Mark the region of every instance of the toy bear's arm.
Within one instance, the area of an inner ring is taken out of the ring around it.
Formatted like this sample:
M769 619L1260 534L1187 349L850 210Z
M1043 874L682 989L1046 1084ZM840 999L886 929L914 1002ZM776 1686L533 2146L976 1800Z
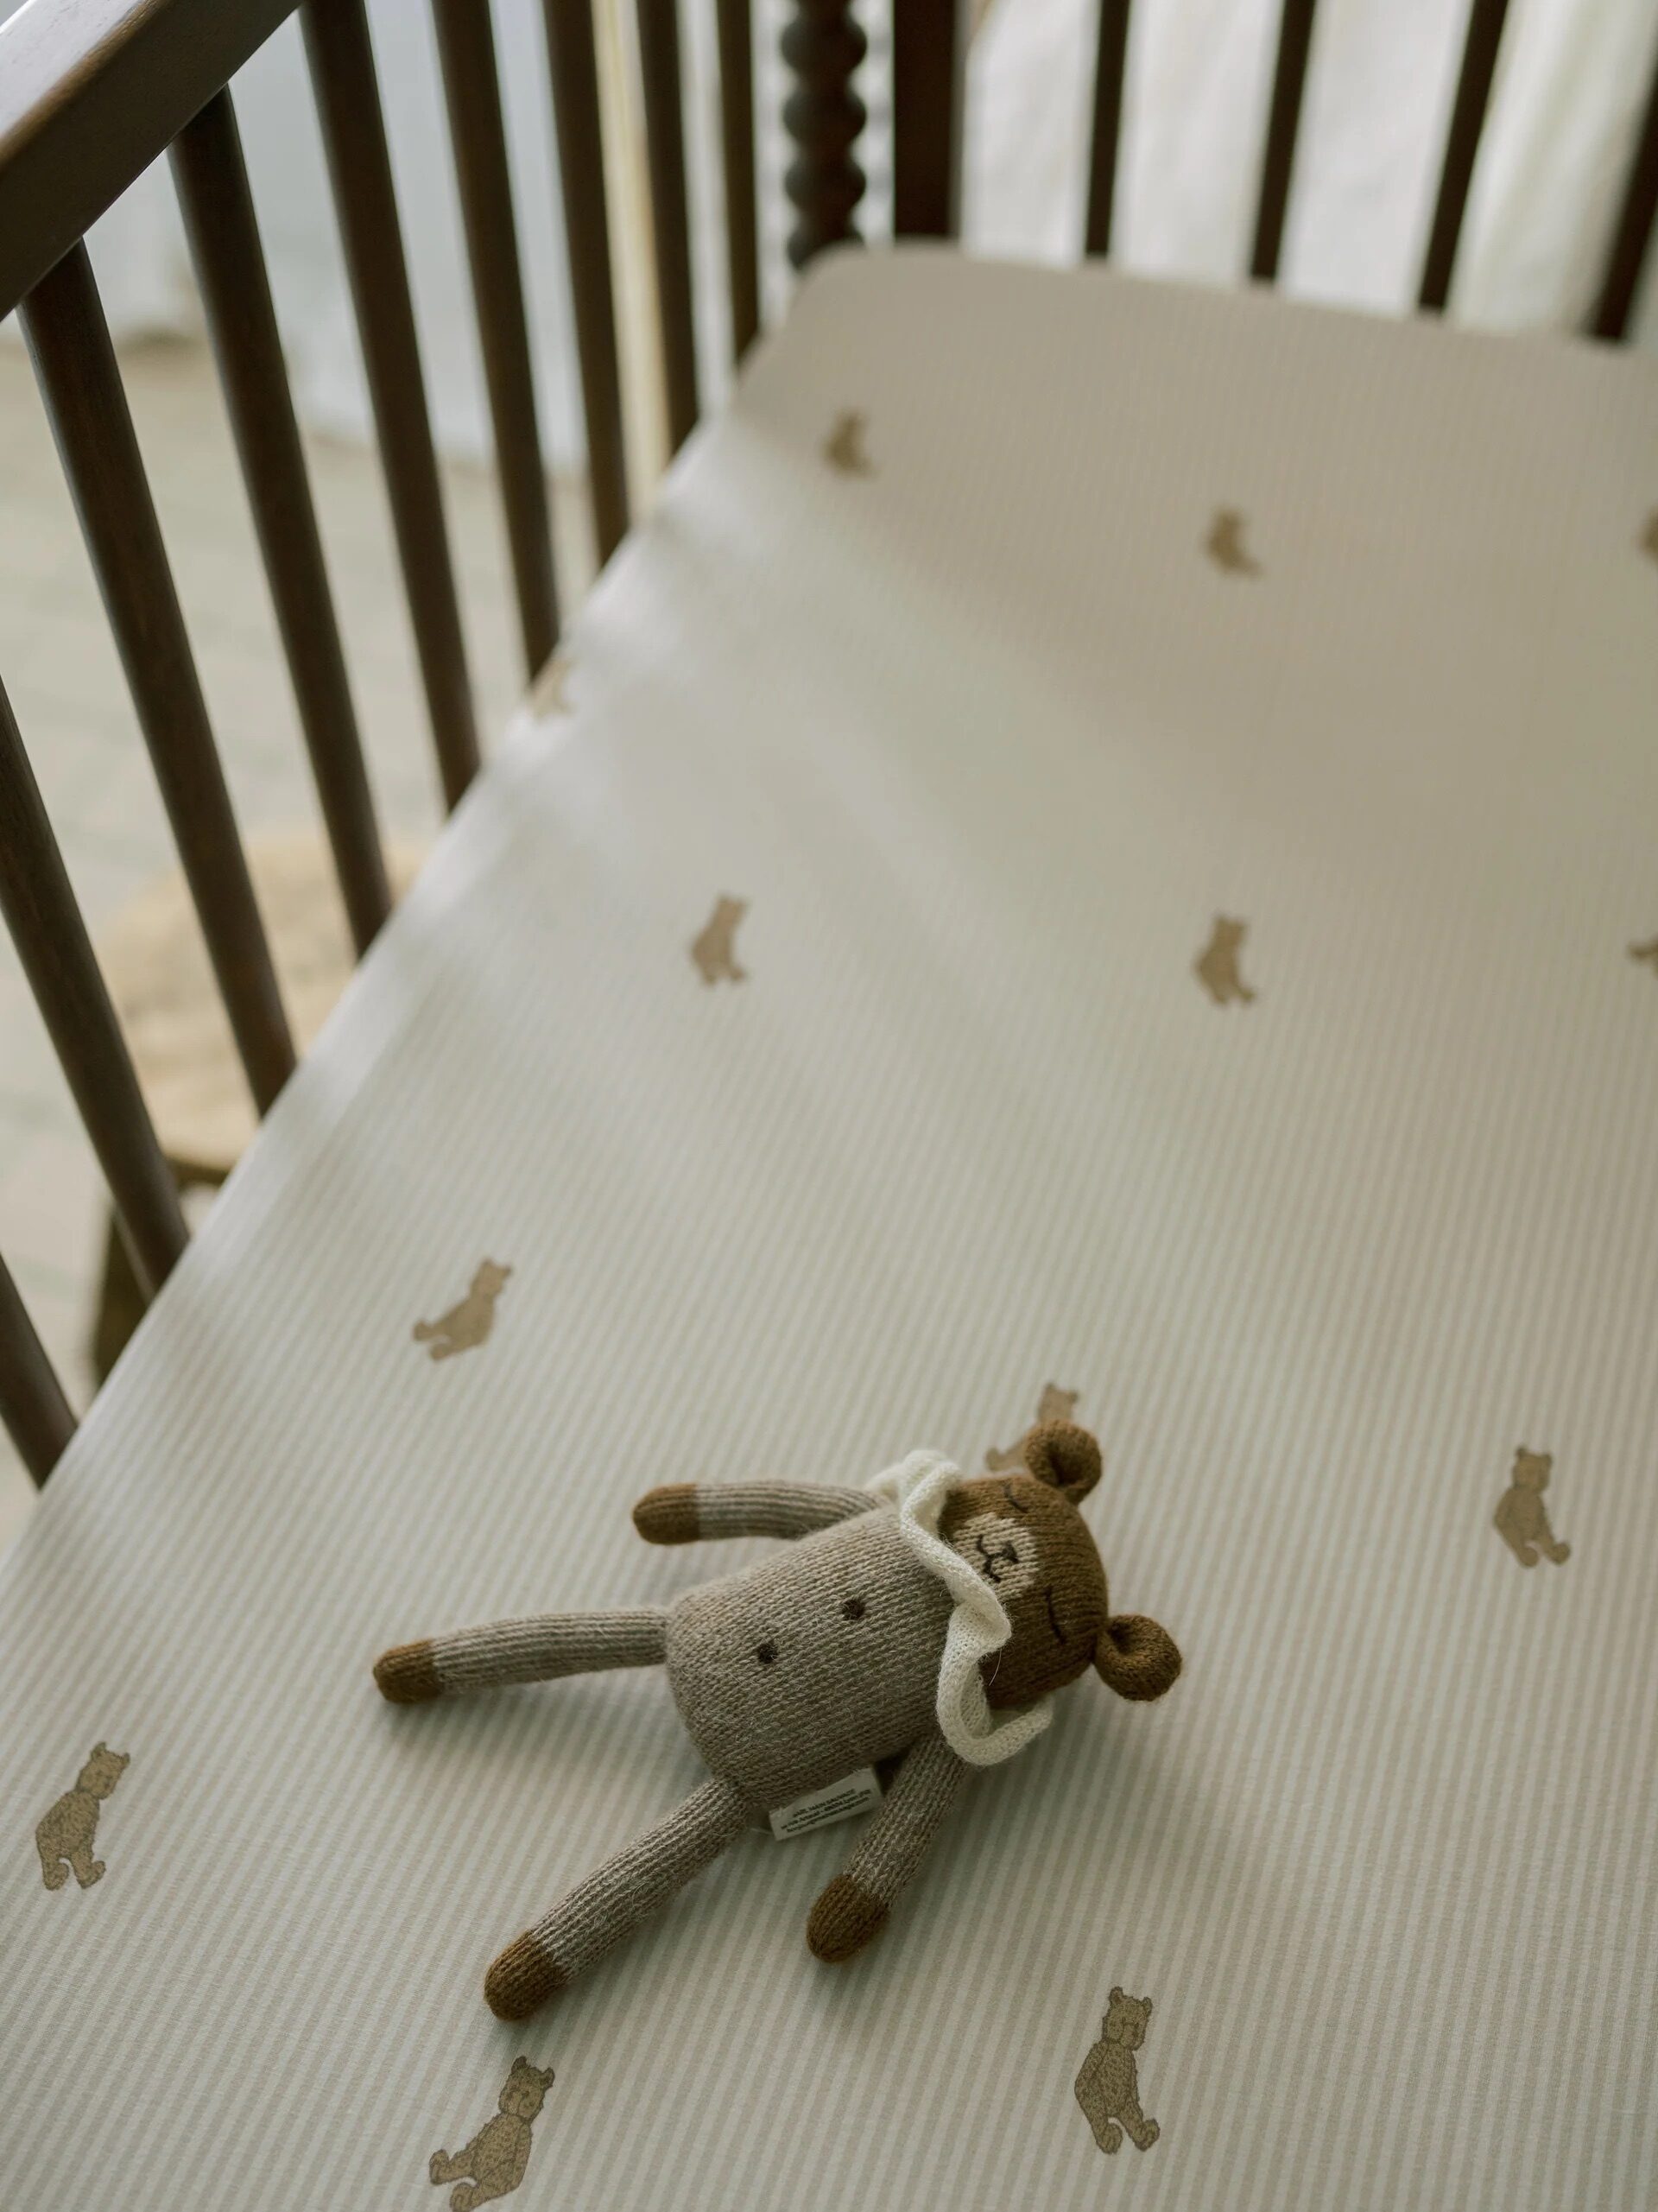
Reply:
M808 1944L814 1955L827 1962L840 1962L856 1955L880 1932L897 1897L916 1874L941 1825L965 1771L965 1764L939 1735L916 1744L906 1755L889 1791L841 1870L818 1898L808 1920Z
M686 1543L699 1540L762 1536L796 1538L873 1508L880 1502L868 1491L778 1481L737 1485L674 1484L652 1489L632 1509L636 1529L648 1541L661 1544Z
M399 1704L419 1703L443 1695L613 1669L660 1664L666 1657L666 1612L661 1608L619 1609L507 1619L397 1646L382 1653L374 1664L374 1679L386 1700Z

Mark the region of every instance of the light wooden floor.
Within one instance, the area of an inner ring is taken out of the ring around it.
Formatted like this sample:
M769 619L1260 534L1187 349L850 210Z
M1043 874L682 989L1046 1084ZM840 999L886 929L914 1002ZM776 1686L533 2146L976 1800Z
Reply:
M0 339L0 670L93 934L136 891L174 864L170 838L22 349ZM211 360L202 345L170 341L130 348L123 357L130 398L229 780L244 829L275 829L317 820L305 758ZM104 1223L103 1187L4 932L0 931L0 1246L78 1404L89 1391L85 1347ZM311 440L313 477L382 824L389 831L428 837L438 822L436 782L377 460L358 447ZM445 483L485 742L501 727L522 681L497 501L488 471L450 464ZM566 609L592 569L580 491L555 497L561 585ZM15 1537L33 1493L0 1430L0 1550Z

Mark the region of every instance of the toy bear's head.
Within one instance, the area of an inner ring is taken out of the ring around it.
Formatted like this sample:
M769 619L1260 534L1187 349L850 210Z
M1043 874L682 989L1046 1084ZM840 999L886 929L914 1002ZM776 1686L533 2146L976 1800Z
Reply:
M1130 1997L1119 1987L1113 1987L1110 1993L1109 2008L1102 2021L1102 2035L1104 2040L1133 2050L1143 2043L1147 2023L1153 2010L1151 2000Z
M501 1292L512 1271L510 1266L486 1259L478 1265L472 1280L471 1290L474 1295L493 1297Z
M541 2110L547 2090L554 2081L554 2069L540 2069L522 2056L516 2059L499 2097L499 2107L504 2113L532 2121Z
M1512 1479L1516 1486L1539 1493L1547 1486L1552 1469L1552 1455L1534 1453L1524 1448L1517 1448Z
M1103 1464L1098 1442L1086 1430L1067 1422L1048 1422L1032 1429L1023 1442L1024 1468L965 1481L950 1493L939 1532L994 1588L1013 1623L1011 1639L982 1664L987 1700L993 1709L1022 1705L1071 1683L1092 1664L1110 1687L1129 1699L1154 1699L1169 1689L1180 1670L1180 1655L1168 1632L1149 1619L1110 1614L1106 1576L1094 1539L1077 1507L1099 1479Z
M78 1787L100 1800L111 1796L130 1762L130 1755L114 1752L100 1741L93 1746L91 1755L78 1778Z

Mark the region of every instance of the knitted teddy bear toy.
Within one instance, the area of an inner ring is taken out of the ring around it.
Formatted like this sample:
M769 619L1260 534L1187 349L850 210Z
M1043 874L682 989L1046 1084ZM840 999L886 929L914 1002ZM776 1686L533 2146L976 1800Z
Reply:
M684 1592L670 1607L542 1615L452 1632L389 1650L373 1668L381 1692L396 1704L615 1667L663 1664L683 1723L712 1774L678 1809L599 1867L495 1960L485 1980L486 2000L501 2019L522 2019L593 1963L769 1812L864 1768L902 1755L885 1797L809 1915L807 1943L821 1961L847 1961L874 1938L921 1862L968 1768L1000 1763L1047 1725L1047 1697L1093 1666L1109 1687L1130 1700L1161 1696L1180 1670L1175 1644L1155 1620L1109 1613L1105 1570L1078 1505L1100 1477L1101 1455L1093 1436L1073 1424L1050 1422L1028 1433L1022 1468L971 1480L937 1453L918 1452L861 1490L772 1482L738 1486L674 1485L650 1491L633 1509L639 1534L658 1544L760 1535L798 1540L755 1565Z

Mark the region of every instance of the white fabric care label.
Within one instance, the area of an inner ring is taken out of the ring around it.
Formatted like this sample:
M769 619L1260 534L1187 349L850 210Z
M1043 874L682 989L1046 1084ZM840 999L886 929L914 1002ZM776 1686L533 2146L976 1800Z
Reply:
M769 1817L775 1838L786 1840L875 1809L883 1798L880 1784L873 1769L867 1766L772 1811Z

